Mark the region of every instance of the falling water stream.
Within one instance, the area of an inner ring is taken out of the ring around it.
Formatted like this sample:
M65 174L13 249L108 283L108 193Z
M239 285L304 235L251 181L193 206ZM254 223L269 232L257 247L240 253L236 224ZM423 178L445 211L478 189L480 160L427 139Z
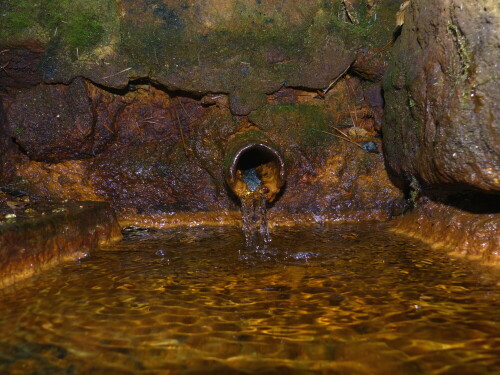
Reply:
M250 168L242 172L242 177L247 186L247 193L240 196L242 219L242 230L245 237L245 243L248 248L259 249L264 249L267 243L271 242L267 221L267 203L265 195L262 190L262 184L255 168Z

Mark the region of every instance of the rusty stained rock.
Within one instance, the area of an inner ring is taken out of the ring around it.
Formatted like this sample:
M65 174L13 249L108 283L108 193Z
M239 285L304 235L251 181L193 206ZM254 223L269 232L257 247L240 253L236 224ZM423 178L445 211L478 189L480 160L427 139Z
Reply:
M34 161L22 160L16 166L16 175L29 184L29 189L32 194L43 197L56 197L60 199L69 199L83 201L104 201L103 197L97 193L87 169L87 160L69 160L56 163L46 163Z
M496 0L464 1L447 0L438 2L431 0L412 0L407 12L401 35L394 48L394 53L384 81L384 89L386 104L383 129L385 153L388 167L400 176L413 175L425 186L437 185L443 188L479 190L486 193L500 193L500 70L498 66L500 59L500 28L500 9Z
M385 220L389 218L392 207L400 202L402 197L392 184L386 173L382 156L368 153L348 143L340 142L324 154L318 155L312 160L302 154L290 168L284 194L274 205L273 210L278 211L283 211L310 216L317 222L352 220Z
M122 238L113 210L105 203L90 202L82 203L59 203L37 205L32 203L31 208L39 211L33 216L29 217L25 216L8 219L9 215L3 215L0 219L0 288L65 260L80 258L97 249L98 245ZM0 212L4 210L0 206Z
M7 117L8 131L14 140L31 159L39 161L52 162L90 157L102 151L114 136L113 128L116 115L122 105L112 102L110 95L101 90L98 98L94 102L90 100L89 86L95 92L83 79L77 78L69 85L39 85L31 89L21 91L7 108Z
M84 90L74 91L77 101L89 103L90 113L97 112L95 128L103 131L107 144L92 156L88 155L78 160L72 160L74 155L61 150L62 145L67 145L58 128L48 126L45 130L46 139L32 137L31 150L51 150L51 157L29 159L25 157L15 162L16 175L29 183L33 192L40 196L79 200L108 201L118 210L132 209L138 212L169 212L219 209L218 196L213 180L199 164L190 140L197 124L219 108L203 106L200 101L187 97L174 97L148 84L135 84L124 96L111 94L87 82ZM100 131L93 131L87 138L88 144L97 144L103 140ZM67 105L68 118L77 116L79 108ZM28 156L37 153L27 152ZM225 195L226 205L229 199ZM70 113L73 108L77 113Z
M454 254L467 257L473 259L477 259L486 264L500 264L500 214L477 214L465 211L451 206L430 201L419 206L412 212L395 220L393 228L397 232L412 236L439 248L450 251Z
M339 81L325 96L313 91L295 90L285 88L267 97L267 104L248 118L233 116L227 105L229 101L227 95L213 94L200 99L172 95L148 83L140 82L131 85L123 95L109 93L88 83L76 93L87 94L88 108L98 108L99 116L95 126L105 130L107 143L95 156L74 160L65 153L57 154L60 159L56 162L30 160L25 155L15 162L16 176L31 184L34 193L42 196L66 199L109 201L118 212L127 213L128 220L135 215L164 214L233 210L237 209L237 200L232 197L225 185L222 165L227 142L233 135L252 128L261 129L284 150L292 176L286 189L273 209L294 214L312 212L319 214L331 211L333 216L346 217L348 211L377 212L378 218L387 217L392 201L399 196L386 177L380 155L368 154L354 145L321 131L334 132L332 125L338 126L346 132L356 124L363 136L376 141L375 109L379 103L372 99L373 108L365 102L364 94L375 96L379 86L351 77ZM60 139L56 132L44 141L39 137L30 147L58 152Z

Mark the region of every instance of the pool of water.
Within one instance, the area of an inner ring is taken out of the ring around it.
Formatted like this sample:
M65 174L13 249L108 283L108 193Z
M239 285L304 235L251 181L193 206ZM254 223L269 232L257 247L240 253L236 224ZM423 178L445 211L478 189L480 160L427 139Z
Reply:
M438 252L417 241L389 233L382 224L361 224L275 229L272 233L273 240L266 250L245 249L243 236L238 228L203 228L130 235L120 242L77 262L66 263L11 287L0 290L0 374L11 374L303 374L500 374L500 302L499 273Z

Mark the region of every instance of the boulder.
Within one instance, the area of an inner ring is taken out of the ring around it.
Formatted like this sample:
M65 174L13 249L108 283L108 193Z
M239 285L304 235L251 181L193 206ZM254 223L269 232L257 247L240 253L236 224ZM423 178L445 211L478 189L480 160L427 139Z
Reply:
M471 190L496 194L500 192L500 68L500 3L496 0L441 0L412 0L405 16L401 35L395 44L394 51L384 82L386 107L383 129L386 163L390 170L400 176L413 176L425 187L436 187L440 189Z

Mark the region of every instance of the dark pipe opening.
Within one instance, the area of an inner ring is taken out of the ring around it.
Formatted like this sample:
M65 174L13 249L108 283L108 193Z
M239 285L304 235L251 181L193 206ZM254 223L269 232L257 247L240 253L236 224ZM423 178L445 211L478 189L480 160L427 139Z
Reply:
M249 169L256 168L262 165L272 162L279 163L275 154L274 154L267 149L257 145L251 148L244 151L239 157L236 163L236 169L244 171Z
M226 181L233 192L238 196L242 196L250 192L254 192L260 190L265 195L268 202L272 202L277 196L284 184L285 180L285 167L283 158L275 148L265 142L251 141L235 149L229 156L230 162L226 171Z

